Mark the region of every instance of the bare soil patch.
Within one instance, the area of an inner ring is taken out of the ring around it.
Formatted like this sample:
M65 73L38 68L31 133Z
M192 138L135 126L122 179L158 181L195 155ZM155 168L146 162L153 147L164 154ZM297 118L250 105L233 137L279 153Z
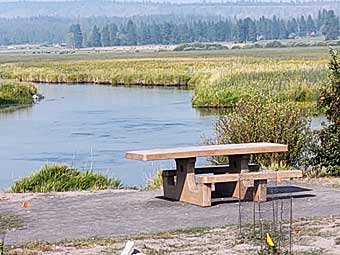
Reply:
M255 243L251 240L240 238L237 225L218 228L197 228L186 230L181 230L149 235L140 235L120 237L109 239L91 239L60 243L55 244L37 243L28 244L20 248L10 249L9 254L23 255L32 254L55 255L69 254L80 255L89 255L96 254L100 255L113 254L120 254L127 240L134 240L136 248L144 254L167 254L172 255L179 254L183 255L196 254L233 254L237 255L250 254L256 254L260 249L259 242ZM340 254L340 217L330 217L326 218L322 218L299 220L293 224L293 250L294 254Z

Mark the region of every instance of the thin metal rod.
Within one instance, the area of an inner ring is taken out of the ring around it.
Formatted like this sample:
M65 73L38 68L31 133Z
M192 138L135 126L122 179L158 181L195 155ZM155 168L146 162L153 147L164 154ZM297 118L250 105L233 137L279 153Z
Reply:
M281 199L280 213L279 228L280 233L279 244L279 250L281 250L281 240L283 240L282 226L283 214L283 202Z
M241 190L240 177L239 178L238 186L239 192L238 190L239 205L239 227L240 235L242 235L242 225L241 210L241 198L240 194Z
M253 199L253 238L255 238L256 232L256 201ZM253 191L253 198L254 198L255 191Z
M263 230L262 221L261 206L261 202L259 202L258 205L259 216L260 230L260 237L261 243L260 241L261 245L261 251L263 251Z
M293 214L292 209L293 211L292 205L293 207L293 199L294 198L290 197L290 226L289 241L289 254L291 255L292 253L292 226Z

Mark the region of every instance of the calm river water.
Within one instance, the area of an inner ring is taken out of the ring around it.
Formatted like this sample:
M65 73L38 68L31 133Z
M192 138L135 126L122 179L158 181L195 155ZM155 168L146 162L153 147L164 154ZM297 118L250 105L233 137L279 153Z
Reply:
M203 135L207 136L211 135L213 123L216 118L213 114L201 114L198 110L191 107L192 91L162 88L119 87L92 85L51 85L43 84L38 86L38 91L44 95L45 99L32 107L17 110L13 112L0 112L0 160L1 164L0 179L0 190L8 187L14 180L27 175L38 169L45 164L58 163L72 164L82 169L92 169L110 176L119 177L125 185L138 186L145 184L146 178L157 170L175 166L173 161L142 162L124 159L125 151L134 150L194 145L201 144ZM313 128L319 128L322 118L315 118L312 124ZM197 164L204 164L202 158Z
M96 171L112 176L118 177L127 185L141 185L145 183L145 177L160 168L166 168L175 164L171 161L155 162L141 162L124 159L124 153L129 150L194 145L200 144L202 140L202 135L210 135L213 121L217 118L213 115L203 115L197 110L191 107L192 91L183 90L158 88L119 87L86 85L43 85L38 85L38 91L44 95L45 99L32 107L18 110L11 113L0 113L0 132L1 136L0 151L1 170L0 175L0 188L8 187L14 180L27 175L47 163L62 163L73 164L82 169L92 168Z

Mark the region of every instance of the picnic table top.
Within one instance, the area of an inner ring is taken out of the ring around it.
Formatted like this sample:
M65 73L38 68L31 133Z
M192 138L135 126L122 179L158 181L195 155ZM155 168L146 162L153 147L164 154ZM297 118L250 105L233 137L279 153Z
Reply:
M243 143L241 144L234 144L214 145L200 146L182 147L172 148L158 149L148 150L134 151L130 151L126 153L126 158L129 159L140 160L144 161L155 160L176 159L180 158L203 157L215 156L228 155L239 155L256 154L263 153L288 152L288 146L283 144L269 143Z

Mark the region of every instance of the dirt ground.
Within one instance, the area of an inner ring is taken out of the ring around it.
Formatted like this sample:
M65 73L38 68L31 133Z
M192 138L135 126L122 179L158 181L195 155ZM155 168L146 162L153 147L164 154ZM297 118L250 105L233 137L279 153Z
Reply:
M123 190L117 191L82 192L47 194L0 194L0 216L4 215L14 224L14 228L6 234L5 243L10 250L9 254L26 255L59 255L66 254L85 255L96 254L100 255L113 254L120 254L127 240L135 240L135 247L145 254L266 254L258 252L261 246L260 238L250 238L251 235L246 226L242 228L242 238L240 235L238 221L239 206L237 201L219 201L209 208L203 208L179 202L174 202L162 199L162 191L143 191ZM322 179L306 179L295 182L284 183L279 187L275 187L272 195L277 199L287 201L287 197L293 197L294 205L294 222L292 230L294 254L340 254L340 180L332 177ZM241 209L250 212L252 207L252 203L244 203ZM28 201L28 208L22 208L23 201ZM270 201L264 204L270 205Z
M264 254L259 252L261 248L260 241L249 238L244 238L240 237L238 225L219 228L198 228L168 232L164 232L152 235L141 235L121 237L110 239L91 239L53 244L39 243L32 243L24 247L10 250L9 254L24 255L41 255L61 255L65 254L84 255L95 255L120 254L124 247L127 240L131 240L135 241L135 248L143 254L166 254L173 255L178 254L182 255L197 254L233 254L237 255L256 254ZM308 219L298 221L294 223L292 233L293 239L292 254L318 254L333 255L340 254L340 217L332 217L328 218ZM263 247L266 247L264 242Z

